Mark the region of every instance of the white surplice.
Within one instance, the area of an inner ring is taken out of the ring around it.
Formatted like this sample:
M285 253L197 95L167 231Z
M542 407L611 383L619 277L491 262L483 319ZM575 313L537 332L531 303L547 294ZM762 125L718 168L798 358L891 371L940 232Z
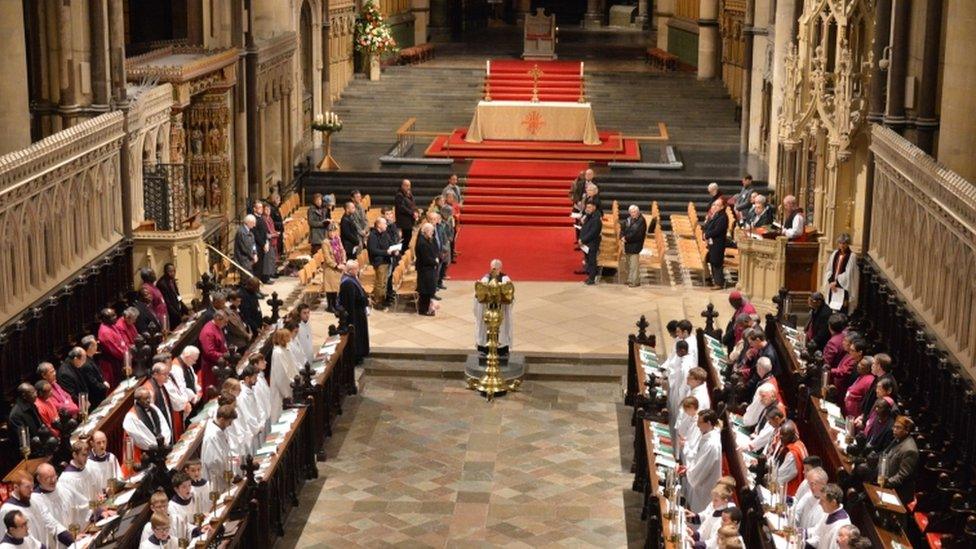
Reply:
M711 492L721 476L721 470L722 448L719 428L715 427L709 432L702 434L694 458L687 464L685 488L687 507L695 513L701 513L711 500Z
M121 479L123 474L118 460L116 456L110 452L106 452L100 459L90 452L88 461L85 469L89 471L96 486L101 490L105 489L108 485L110 479Z
M220 428L213 420L209 420L205 428L201 451L201 461L203 465L204 476L210 480L221 479L226 468L228 461L232 455L229 437L225 430Z
M23 503L12 495L0 506L0 516L4 516L11 511L21 511L28 521L28 532L30 536L50 547L57 547L56 536L61 533L67 531L65 526L60 525L43 502L34 502L33 495L28 503ZM55 543L47 543L53 539Z
M283 399L293 397L293 392L291 385L295 377L300 374L298 367L295 363L293 354L290 350L276 345L272 352L271 364L270 403L270 421L273 423L277 421L283 409Z
M502 320L499 330L499 347L511 346L513 339L513 303L501 304ZM473 312L476 325L476 345L481 346L487 346L487 327L484 322L484 305L480 303L475 298L474 303ZM486 274L479 280L485 284L489 283L489 275ZM501 283L506 283L512 280L506 275L501 276Z
M157 443L156 438L152 431L151 427L147 425L141 420L133 407L125 416L123 422L123 429L130 437L138 448L144 451L156 447ZM152 403L148 406L156 412L159 422L161 435L164 441L171 440L172 436L169 425L163 412Z
M302 350L306 361L311 362L314 360L315 354L312 335L311 322L299 322L298 333L297 339L300 347ZM301 364L305 364L303 360Z

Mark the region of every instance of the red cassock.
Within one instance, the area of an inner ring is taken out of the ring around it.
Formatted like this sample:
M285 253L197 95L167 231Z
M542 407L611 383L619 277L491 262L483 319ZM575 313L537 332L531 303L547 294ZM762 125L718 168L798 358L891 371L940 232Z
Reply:
M202 382L201 386L204 392L208 387L216 385L217 379L213 370L219 359L223 357L228 351L224 334L221 328L219 327L211 320L202 329L199 336L199 343L201 363L200 372Z
M168 310L163 296L160 290L155 285L147 283L143 283L143 287L149 291L152 297L151 306L154 313L161 323L164 317L168 316Z
M135 326L126 322L124 317L119 317L114 326L115 330L122 336L128 345L133 345L138 335Z
M787 445L787 451L793 455L798 471L795 477L787 483L787 495L793 496L802 482L804 478L802 467L803 460L809 455L803 442L799 440L795 442Z
M128 346L126 338L116 330L114 326L100 324L97 336L100 350L97 356L97 361L103 377L113 389L122 379L122 372L125 350Z

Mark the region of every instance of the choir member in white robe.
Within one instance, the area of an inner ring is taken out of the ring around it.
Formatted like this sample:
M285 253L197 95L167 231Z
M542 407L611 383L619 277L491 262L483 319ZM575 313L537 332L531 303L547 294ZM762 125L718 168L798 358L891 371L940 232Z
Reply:
M251 451L253 444L253 438L246 425L247 421L244 410L240 408L237 398L240 391L240 382L234 378L230 378L224 381L218 400L218 406L233 405L237 414L237 419L225 430L229 441L232 455L238 457L242 457ZM211 420L216 416L216 410L212 410Z
M87 499L82 495L58 481L58 476L54 468L48 462L39 466L36 472L38 483L35 487L31 501L33 506L43 506L56 522L57 526L55 530L60 531L70 530L71 525L76 525L83 529L88 522L90 514ZM46 545L50 547L58 547L59 543L55 535L49 532L47 539L39 539Z
M305 358L300 364L304 364L305 361L311 362L315 359L315 354L310 317L311 309L307 304L301 303L296 308L296 312L298 323L297 341L299 346L302 350Z
M665 363L668 373L668 384L669 410L671 418L676 418L679 405L684 395L687 396L684 391L688 373L696 366L696 363L688 352L688 343L682 340L676 341L674 353L669 357Z
M171 363L171 373L184 399L194 405L199 401L202 396L202 392L195 368L200 356L200 350L195 346L189 345L183 349L178 358L173 359Z
M5 516L12 511L20 511L28 521L28 531L30 536L44 544L44 540L53 539L66 546L70 546L74 541L73 537L66 527L60 525L51 514L46 506L39 501L33 502L31 497L34 489L33 481L30 476L22 472L14 472L12 476L12 491L9 497L0 507L0 516ZM56 547L52 543L49 547Z
M813 530L826 516L820 504L823 492L828 482L827 473L821 468L817 467L808 471L805 476L808 488L805 493L795 499L794 512L797 522L797 527L807 530Z
M513 303L501 304L502 320L499 329L499 347L503 352L510 349L513 339ZM476 325L476 348L482 352L487 352L487 327L484 321L484 305L474 299L473 313ZM502 272L502 262L494 258L490 263L490 271L480 279L480 283L487 284L492 280L496 280L499 284L511 282L510 277Z
M223 472L228 469L231 456L231 448L227 430L237 417L236 409L231 405L225 405L218 408L215 419L208 421L205 429L201 452L201 459L206 477L217 486L223 486Z
M273 348L271 361L270 406L270 423L276 423L283 409L283 399L293 397L292 382L300 372L288 347L291 340L291 332L286 329L280 329L272 335Z
M111 479L117 479L121 480L123 475L119 462L116 456L107 450L107 436L101 431L95 431L92 435L90 442L91 447L86 468L90 473L96 486L101 490L105 490L108 486Z
M258 375L256 369L251 365L247 365L241 373L240 393L237 400L239 412L243 412L242 417L245 421L245 430L249 433L249 437L252 442L252 449L256 449L260 440L264 438L264 428L267 421L267 409L262 409L255 391Z
M154 513L150 519L151 535L145 540L140 543L139 549L157 549L161 548L170 549L176 549L178 545L177 541L172 534L172 523L170 517L160 513Z
M253 353L250 358L248 365L254 367L257 373L257 378L253 388L257 401L265 419L264 432L266 433L270 425L271 399L271 392L265 372L267 364L264 356L259 353Z
M822 460L819 456L813 455L809 455L803 459L803 470L804 478L793 497L794 502L799 501L800 498L810 491L809 483L806 477L807 473L813 469L818 468L823 468Z
M699 513L708 505L712 489L721 476L722 447L721 442L718 417L713 410L703 410L699 412L698 427L702 434L694 459L678 470L685 475L685 489L686 507L695 513Z
M678 418L675 427L675 432L679 447L679 455L682 462L686 463L693 457L701 437L701 433L697 426L698 418L698 402L695 397L689 396L682 400Z
M807 544L818 549L834 549L838 547L836 540L839 530L843 526L851 524L850 518L842 504L843 492L841 488L834 484L829 484L825 488L820 499L820 504L825 516L813 530L811 535L807 539Z
M83 497L86 501L102 499L103 493L101 488L98 484L98 477L87 467L89 448L87 442L81 440L72 444L72 452L71 459L61 474L58 484L70 489Z
M172 481L174 493L168 504L168 512L171 523L171 529L173 537L191 539L194 535L195 527L193 523L193 516L197 510L192 489L192 482L188 474L182 472L178 472L173 475Z
M858 278L856 264L856 255L850 247L850 236L845 233L840 235L837 239L838 248L831 253L826 264L822 279L824 286L821 291L827 299L828 306L835 311L845 311L844 307L845 299L849 306L856 303L857 286Z
M707 546L707 541L712 539L716 535L718 530L723 524L723 511L732 505L731 501L732 493L726 485L718 484L711 490L711 499L703 511L699 513L692 513L686 510L689 519L693 520L699 524L696 532L698 535L694 537L705 541Z
M171 431L162 411L151 402L151 395L148 389L141 387L135 391L135 404L126 415L123 421L123 428L138 449L144 451L157 446L157 436L161 436L164 441L171 439Z
M168 517L169 509L168 510L169 499L164 490L160 488L151 495L149 502L150 513L154 516L159 515ZM145 524L141 533L140 540L140 544L149 539L152 534L152 525L151 521Z
M686 396L693 396L699 401L699 410L711 409L711 403L707 385L707 373L702 367L694 367L688 374L686 378Z
M694 332L693 326L689 320L682 320L677 323L676 334L678 338L685 341L688 345L688 350L696 365L698 362L698 356L699 352L698 345Z
M183 470L190 478L191 486L191 490L193 495L194 505L197 509L194 513L206 511L209 498L210 488L210 484L203 474L203 467L200 459L190 459L185 464Z
M38 540L30 535L29 530L27 517L20 511L14 510L3 515L3 520L6 531L5 535L0 540L0 549L39 549L47 547Z
M286 322L285 327L291 334L291 340L289 341L288 348L291 354L296 367L299 371L303 369L308 359L302 346L299 340L299 322Z

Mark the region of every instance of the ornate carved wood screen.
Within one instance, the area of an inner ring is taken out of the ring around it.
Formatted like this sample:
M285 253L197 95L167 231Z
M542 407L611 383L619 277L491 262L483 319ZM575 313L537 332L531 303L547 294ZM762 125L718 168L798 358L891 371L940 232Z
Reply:
M151 166L144 167L143 178L143 184L145 211L145 219L155 221L157 230L179 230L183 222L190 217L189 188L188 176L185 164L168 164L158 163Z
M873 125L871 150L875 155L875 168L869 253L881 270L916 311L935 332L942 342L971 373L976 366L976 266L976 187L940 164L889 128Z

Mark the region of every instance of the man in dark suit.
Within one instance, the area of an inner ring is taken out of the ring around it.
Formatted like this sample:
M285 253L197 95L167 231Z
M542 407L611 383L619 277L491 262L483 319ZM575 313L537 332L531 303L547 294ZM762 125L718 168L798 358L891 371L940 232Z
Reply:
M595 280L597 273L597 259L602 237L602 216L597 210L597 205L591 202L586 204L584 212L583 223L581 228L579 241L580 249L584 251L587 278L584 284L591 285L595 284Z
M243 281L240 287L241 304L239 310L242 318L253 334L258 334L261 328L263 323L259 300L262 296L259 291L260 289L260 283L258 279L254 277L250 277Z
M256 218L249 214L244 219L235 236L234 251L233 259L239 265L244 268L248 269L248 274L254 274L254 266L258 259L256 244L252 230L253 230L256 224Z
M85 352L85 364L82 369L88 391L90 405L90 409L94 410L104 399L107 395L109 385L102 375L100 370L97 365L95 357L99 352L97 339L92 335L86 335L81 340L81 346Z
M85 376L84 369L86 363L88 359L84 350L80 347L74 347L68 352L68 356L62 363L57 371L57 381L60 386L71 395L75 402L79 402L79 394L84 393L91 394L91 390Z
M628 287L638 287L640 283L640 272L639 255L642 249L647 231L646 223L637 205L631 205L628 209L628 215L621 225L621 238L623 242L628 282Z
M331 209L325 207L322 193L314 193L312 200L312 204L307 211L307 218L310 230L309 236L311 247L311 254L315 254L321 247L322 243L326 238L326 234L328 226L331 220Z
M369 303L368 297L358 279L359 271L359 263L354 260L348 260L346 264L346 269L341 278L340 286L337 298L337 310L341 313L345 313L345 325L353 327L353 337L349 347L354 364L360 364L370 351L368 324L368 315L367 311Z
M886 379L891 382L895 381L892 371L892 360L891 356L885 353L879 353L874 356L874 360L871 366L871 372L875 377L874 381L862 400L862 415L855 419L855 425L859 427L863 427L869 416L877 397L877 387L880 382Z
M255 241L257 257L257 262L254 264L252 272L257 276L265 283L270 283L270 273L266 266L265 256L271 252L269 233L267 223L263 220L264 212L264 204L259 201L254 203L253 208L256 223L251 229Z
M340 238L347 258L352 259L356 259L356 254L360 249L361 242L359 230L355 220L356 208L353 202L349 201L344 204L344 214L340 221Z
M725 203L721 200L716 200L712 202L703 227L703 237L706 241L708 249L707 255L714 285L712 289L723 289L725 284L724 277L724 257L726 245L726 238L728 231L728 218L725 212Z
M812 341L816 344L816 348L822 351L831 337L830 326L830 318L833 312L826 304L823 295L819 292L813 292L808 299L808 304L811 310L810 317L805 330L807 341Z
M397 226L401 232L401 237L405 250L410 246L414 225L418 218L415 201L411 189L411 181L404 179L395 195L395 221Z
M8 418L8 422L12 428L12 437L18 437L17 432L22 427L26 427L29 440L37 435L43 424L35 406L35 401L37 397L37 393L35 387L28 383L22 383L17 388L17 400L11 409Z
M884 473L884 486L895 490L904 505L914 500L915 473L919 459L919 453L915 440L910 436L915 424L906 416L900 416L895 420L892 430L894 439L882 454L882 458L886 458L886 465Z

